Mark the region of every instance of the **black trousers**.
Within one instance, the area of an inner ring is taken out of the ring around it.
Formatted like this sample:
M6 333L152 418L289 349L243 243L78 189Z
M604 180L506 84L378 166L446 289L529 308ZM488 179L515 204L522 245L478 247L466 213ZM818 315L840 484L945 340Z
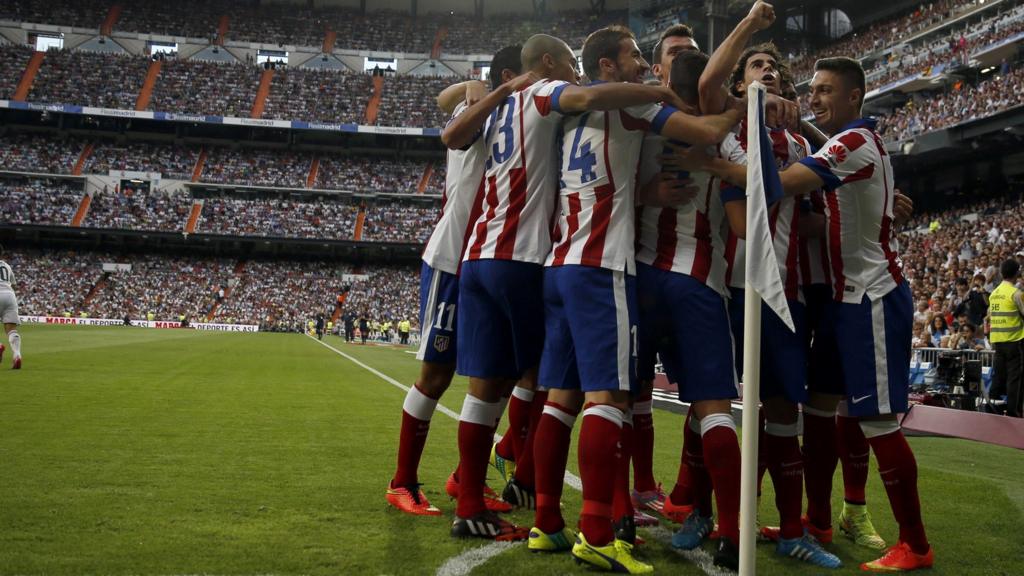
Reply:
M1024 417L1024 390L1022 390L1022 375L1024 375L1024 340L1013 342L1002 342L992 344L995 351L993 371L993 382L991 396L996 397L1006 393L1007 399L1007 415L1017 417Z

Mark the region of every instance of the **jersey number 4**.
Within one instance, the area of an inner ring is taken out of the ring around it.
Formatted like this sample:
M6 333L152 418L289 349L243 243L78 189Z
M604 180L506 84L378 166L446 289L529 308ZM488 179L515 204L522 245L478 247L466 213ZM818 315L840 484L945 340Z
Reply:
M596 175L593 169L596 164L596 156L591 150L591 143L587 142L580 146L580 142L583 132L587 125L588 114L580 115L578 127L575 131L568 166L569 171L580 170L580 182L585 184L596 179Z

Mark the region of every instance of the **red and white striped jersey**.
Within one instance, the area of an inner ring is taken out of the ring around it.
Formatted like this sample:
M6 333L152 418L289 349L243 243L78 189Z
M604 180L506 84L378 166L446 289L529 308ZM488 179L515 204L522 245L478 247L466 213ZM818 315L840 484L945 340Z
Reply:
M799 257L801 281L801 286L822 285L831 285L829 270L828 255L825 237L815 238L800 236L800 253ZM808 195L809 209L810 213L824 216L825 210L824 192L817 190Z
M550 253L552 221L556 201L558 169L556 144L563 116L558 101L562 91L569 83L561 81L542 80L510 96L491 116L484 137L488 155L483 185L482 215L472 223L464 260L499 259L541 264Z
M796 300L800 298L799 248L798 229L802 197L785 196L769 208L769 225L773 236L775 253L787 299ZM793 134L787 130L768 130L777 167L781 170L809 155L810 146L802 136ZM727 284L733 288L745 288L745 242L732 233L726 221L723 234L726 238ZM737 130L730 134L720 145L720 155L734 163L747 164L746 123L745 119ZM723 201L745 197L743 189L723 183Z
M457 150L449 150L447 156L447 170L441 208L441 217L434 229L424 251L422 259L433 268L452 274L457 274L463 253L470 222L475 220L480 214L480 193L487 154L482 130L467 147ZM453 120L469 107L463 102L456 109L452 116Z
M902 265L892 224L894 204L893 175L891 163L882 140L874 131L874 120L859 119L831 138L817 153L801 161L824 181L825 198L826 236L834 298L845 303L861 303L865 293L872 300L880 299L903 282Z
M638 208L639 233L636 260L663 270L689 275L702 282L723 296L727 296L725 277L724 241L721 232L725 216L720 196L719 180L706 172L693 172L683 176L691 179L700 191L694 199L683 205L667 208L642 206ZM645 185L662 170L658 157L665 152L665 138L655 134L648 134L643 143L638 185Z
M560 210L554 232L552 251L545 263L546 267L570 264L598 267L635 274L636 200L636 184L639 160L645 134L649 131L658 133L675 108L652 104L605 112L597 111L566 118L561 139L561 169L559 185Z

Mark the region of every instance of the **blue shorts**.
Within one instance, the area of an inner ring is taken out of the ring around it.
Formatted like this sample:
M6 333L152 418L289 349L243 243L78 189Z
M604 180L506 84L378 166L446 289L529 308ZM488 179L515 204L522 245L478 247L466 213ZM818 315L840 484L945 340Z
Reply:
M459 295L457 372L464 376L489 379L518 379L528 370L538 366L544 339L544 319L542 281L543 265L503 260L474 260L463 263L459 277Z
M796 331L792 332L770 307L762 302L761 372L760 396L762 400L781 396L793 403L798 404L807 402L806 377L806 329L805 304L791 299L788 303ZM730 288L729 311L734 340L736 344L736 372L741 375L743 370L743 322L745 289Z
M909 374L913 318L912 296L908 285L903 283L879 300L872 301L865 295L860 304L850 304L833 301L826 307L824 320L818 333L812 355L818 351L817 339L822 336L823 343L834 342L834 348L822 352L835 354L836 363L831 366L829 380L836 380L837 371L844 386L841 394L845 395L849 414L853 416L870 416L888 414L905 413L908 408Z
M831 286L824 284L813 284L806 285L801 288L806 306L806 333L808 350L814 334L819 328L824 318L825 308L833 298L833 292Z
M544 283L545 342L540 365L539 386L548 389L579 389L583 391L636 391L636 347L634 342L637 326L636 279L622 271L576 265L545 267Z
M421 271L420 292L420 326L421 330L420 345L416 356L418 360L441 364L456 364L457 330L458 277L443 271L434 269L424 261Z
M688 402L704 400L734 399L739 397L733 354L733 344L726 302L722 296L703 283L687 275L663 270L648 265L637 263L637 288L640 314L639 331L639 377L643 380L653 379L656 355L660 357L669 381L677 384L680 399Z

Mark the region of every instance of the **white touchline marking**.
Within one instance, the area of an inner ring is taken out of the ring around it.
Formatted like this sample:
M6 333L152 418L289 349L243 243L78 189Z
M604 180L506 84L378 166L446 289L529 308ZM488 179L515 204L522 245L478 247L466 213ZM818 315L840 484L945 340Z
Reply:
M468 550L460 555L449 558L436 572L436 576L463 576L468 574L475 568L484 564L495 556L523 543L513 542L492 542L486 545Z
M484 564L490 559L516 546L514 542L493 542L487 545L471 549L447 560L437 571L437 576L465 576L477 567ZM709 576L732 576L732 572L714 566L712 557L701 548L690 551L675 551L680 555L696 565ZM377 376L383 380L408 393L409 388L387 375L324 342L307 335L307 337ZM672 532L661 526L647 529L661 541L670 545ZM565 484L577 491L582 491L581 479L567 470L564 477ZM458 421L459 415L439 403L436 409ZM500 435L495 434L496 439L500 439Z
M708 576L735 576L734 572L714 565L713 557L700 547L688 551L676 549L671 547L672 532L663 526L659 525L648 529L649 533L661 542L669 547L672 551L696 565Z

